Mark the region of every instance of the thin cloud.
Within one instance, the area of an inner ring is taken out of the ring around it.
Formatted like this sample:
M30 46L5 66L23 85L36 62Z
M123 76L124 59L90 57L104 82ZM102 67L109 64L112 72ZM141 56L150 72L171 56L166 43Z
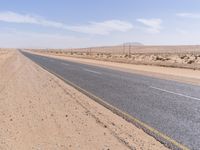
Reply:
M196 19L200 19L200 13L177 13L176 16L184 18L191 18Z
M66 27L67 29L78 32L93 34L107 35L108 34L115 31L125 32L130 30L134 27L133 26L131 23L123 21L117 20L107 20L109 21L99 22L92 22L88 25L76 26L70 26Z
M73 26L67 25L63 23L49 20L47 20L41 17L38 17L27 14L21 14L13 12L7 11L9 12L0 12L0 21L4 22L13 23L32 24L39 25L47 27L52 27L77 32L89 34L106 35L111 33L112 32L125 32L131 30L133 27L134 26L130 23L125 21L117 20L110 20L102 22L90 22L89 24L85 25Z
M141 23L147 27L147 31L151 33L160 33L161 29L162 29L161 25L162 21L161 19L148 19L140 18L136 20Z
M24 15L8 11L9 12L0 12L0 21L4 22L13 23L18 23L35 24L45 26L60 28L63 28L64 26L64 24L57 22L45 20L45 19L40 17L36 17L26 14Z
M188 31L183 29L178 28L176 29L177 33L184 35L188 34Z

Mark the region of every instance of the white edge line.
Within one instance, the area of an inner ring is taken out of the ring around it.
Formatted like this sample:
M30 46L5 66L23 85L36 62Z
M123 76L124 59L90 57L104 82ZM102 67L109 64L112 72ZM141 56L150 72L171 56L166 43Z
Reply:
M176 95L188 98L200 101L200 98L198 98L186 95L179 93L174 92L163 89L151 86L150 87L150 88L158 90L164 92Z
M85 70L85 71L97 74L102 74L102 73L88 69L84 68L82 69Z
M61 64L68 66L69 66L69 64L65 63L62 62Z

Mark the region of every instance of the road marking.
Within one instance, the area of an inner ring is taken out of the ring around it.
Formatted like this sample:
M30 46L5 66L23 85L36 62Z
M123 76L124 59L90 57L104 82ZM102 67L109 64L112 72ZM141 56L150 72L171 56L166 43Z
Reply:
M67 66L69 66L69 64L65 63L60 63Z
M82 69L85 70L85 71L97 74L102 74L102 73L88 69L84 68Z
M158 90L164 92L176 95L188 98L193 99L199 101L200 101L200 98L198 98L186 95L179 93L174 92L163 89L151 86L150 87L150 88Z

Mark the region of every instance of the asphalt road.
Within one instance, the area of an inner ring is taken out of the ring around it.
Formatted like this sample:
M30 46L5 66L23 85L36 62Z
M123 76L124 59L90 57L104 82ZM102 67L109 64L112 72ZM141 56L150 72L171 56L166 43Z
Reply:
M188 84L168 80L164 80L147 76L124 72L78 63L31 54L22 52L23 54L40 65L45 67L80 87L102 99L110 104L131 115L152 127L165 134L178 142L183 144L191 149L200 149L200 87Z

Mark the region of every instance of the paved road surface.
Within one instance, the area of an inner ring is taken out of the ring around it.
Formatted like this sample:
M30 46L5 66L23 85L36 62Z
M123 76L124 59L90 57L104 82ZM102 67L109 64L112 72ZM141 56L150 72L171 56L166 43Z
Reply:
M28 53L22 53L32 60L54 72L89 92L93 94L114 106L131 115L161 132L192 149L200 149L200 87L188 84L154 78L136 74L123 72L109 69L62 60L36 55Z

